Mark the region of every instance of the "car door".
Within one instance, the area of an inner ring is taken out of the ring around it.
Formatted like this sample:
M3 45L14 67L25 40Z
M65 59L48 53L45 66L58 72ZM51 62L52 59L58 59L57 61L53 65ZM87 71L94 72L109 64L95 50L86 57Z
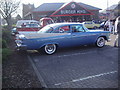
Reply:
M59 35L55 38L57 38L56 41L59 45L59 47L70 47L71 45L71 37L72 39L71 34L70 25L64 25L66 26L61 26L55 29L55 31L51 33L57 34Z
M88 41L92 38L91 37L90 33L86 31L83 27L83 25L78 25L80 24L76 25L71 25L72 32L71 36L72 34L72 40L71 38L72 42L71 44L75 46L89 44L90 42Z

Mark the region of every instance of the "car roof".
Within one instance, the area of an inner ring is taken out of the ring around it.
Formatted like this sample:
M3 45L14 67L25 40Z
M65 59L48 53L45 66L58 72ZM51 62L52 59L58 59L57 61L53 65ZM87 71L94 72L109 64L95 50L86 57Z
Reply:
M59 23L49 24L50 27L55 27L67 25L76 25L77 24L82 25L82 23L70 22L71 23L67 22L68 23L64 22L66 23Z
M94 22L92 21L84 21L87 22Z
M39 21L33 20L18 20L18 22L37 22Z
M34 20L18 20L16 24L17 27L19 27L24 23L30 23L34 22L35 23L40 23L38 21Z

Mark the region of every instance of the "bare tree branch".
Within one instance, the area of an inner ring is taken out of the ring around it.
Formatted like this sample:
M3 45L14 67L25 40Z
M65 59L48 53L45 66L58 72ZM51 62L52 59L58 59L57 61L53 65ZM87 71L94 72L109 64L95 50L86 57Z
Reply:
M3 18L7 21L7 22L9 26L11 22L9 21L11 18L12 14L14 14L19 7L20 3L20 1L12 0L0 0L0 12Z

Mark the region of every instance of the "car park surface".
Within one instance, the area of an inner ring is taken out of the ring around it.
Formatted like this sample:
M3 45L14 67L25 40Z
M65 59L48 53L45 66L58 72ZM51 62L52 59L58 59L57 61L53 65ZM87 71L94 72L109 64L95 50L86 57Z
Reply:
M102 48L98 48L93 46L83 46L72 48L62 49L60 50L56 53L52 55L46 55L36 51L30 51L28 52L32 62L36 68L38 73L40 74L44 83L47 88L117 88L118 86L118 48L113 47L113 43L115 38L114 34L109 37L112 39L111 42L106 43L106 46Z

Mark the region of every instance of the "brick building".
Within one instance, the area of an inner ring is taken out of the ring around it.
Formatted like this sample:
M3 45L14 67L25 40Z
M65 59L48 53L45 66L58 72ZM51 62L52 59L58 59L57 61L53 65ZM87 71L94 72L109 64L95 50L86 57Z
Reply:
M115 20L119 15L120 17L120 0L119 3L111 6L106 9L100 13L100 18L104 21L110 19L111 20Z
M23 8L22 13L23 19L32 19L32 16L30 17L27 16L35 9L34 4L23 4Z

